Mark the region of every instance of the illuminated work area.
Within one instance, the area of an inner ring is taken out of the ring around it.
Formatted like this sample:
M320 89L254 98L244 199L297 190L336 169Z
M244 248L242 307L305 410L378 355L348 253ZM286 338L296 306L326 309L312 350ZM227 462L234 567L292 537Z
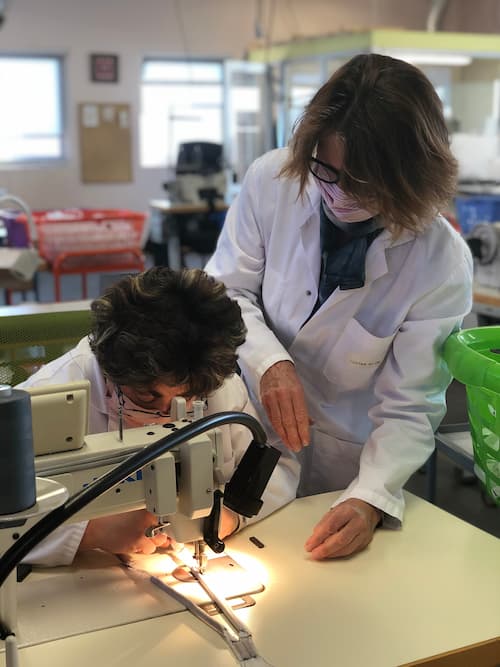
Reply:
M494 1L296 0L88 0L12 0L0 3L0 385L0 667L71 665L218 667L500 667L500 190L500 6Z

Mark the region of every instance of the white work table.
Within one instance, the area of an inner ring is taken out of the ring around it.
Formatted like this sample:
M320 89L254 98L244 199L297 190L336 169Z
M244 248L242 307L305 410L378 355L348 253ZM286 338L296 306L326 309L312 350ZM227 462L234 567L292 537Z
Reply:
M246 529L227 542L227 551L239 562L246 556L256 559L266 572L265 591L254 595L256 605L236 612L249 627L260 654L274 667L394 667L493 639L500 635L500 540L409 494L404 528L399 531L379 530L369 548L353 558L320 562L309 561L302 546L313 525L328 508L336 494L326 494L297 500L263 521ZM238 663L218 635L187 611L176 613L24 648L20 652L20 667L58 666L156 667L161 664L182 667L235 667ZM95 605L120 605L119 595L110 600L96 594ZM74 613L80 601L68 593L68 614ZM473 658L456 664L482 666L492 664ZM248 540L254 535L266 546L260 549ZM0 665L4 667L5 657L1 654Z

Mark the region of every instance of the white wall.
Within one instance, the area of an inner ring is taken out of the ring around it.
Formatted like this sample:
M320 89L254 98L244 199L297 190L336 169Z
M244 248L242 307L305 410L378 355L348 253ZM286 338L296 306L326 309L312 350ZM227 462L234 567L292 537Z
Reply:
M65 55L67 160L55 167L0 170L0 186L24 198L34 209L70 206L125 207L138 210L145 209L150 198L164 195L161 184L165 177L164 169L140 169L138 162L137 116L139 109L139 86L140 66L144 56L164 55L177 56L188 55L243 58L248 49L256 45L255 30L257 2L250 0L9 0L4 23L0 29L0 53L21 52L61 54ZM262 0L260 23L265 39L275 43L299 36L323 35L345 29L364 29L374 27L395 27L424 30L430 0L307 0ZM78 102L105 102L130 103L132 110L134 183L110 185L85 185L80 182L76 122ZM473 13L462 0L451 0L442 26L449 30L499 31L500 4L493 0L476 0ZM120 60L120 81L116 84L92 84L89 79L89 55L93 52L118 53ZM3 90L3 103L15 104L15 90ZM480 29L481 15L485 26Z

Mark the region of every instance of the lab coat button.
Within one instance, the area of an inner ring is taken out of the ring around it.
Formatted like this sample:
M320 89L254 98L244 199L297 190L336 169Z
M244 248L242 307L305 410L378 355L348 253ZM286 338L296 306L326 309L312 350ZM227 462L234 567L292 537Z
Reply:
M307 296L310 296L312 294L311 290L307 290L306 293Z

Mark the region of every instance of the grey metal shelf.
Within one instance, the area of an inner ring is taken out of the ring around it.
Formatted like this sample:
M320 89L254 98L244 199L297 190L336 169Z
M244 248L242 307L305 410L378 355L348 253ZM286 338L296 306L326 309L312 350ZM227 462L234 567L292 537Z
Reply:
M474 461L472 440L471 436L469 423L444 424L435 432L435 449L427 463L427 473L428 477L427 488L427 501L435 503L437 476L437 456L438 452L445 456L461 469L469 473L474 473Z
M459 424L449 424L441 426L435 433L436 449L440 452L448 457L458 466L469 472L474 472L474 460L472 439L468 422Z

